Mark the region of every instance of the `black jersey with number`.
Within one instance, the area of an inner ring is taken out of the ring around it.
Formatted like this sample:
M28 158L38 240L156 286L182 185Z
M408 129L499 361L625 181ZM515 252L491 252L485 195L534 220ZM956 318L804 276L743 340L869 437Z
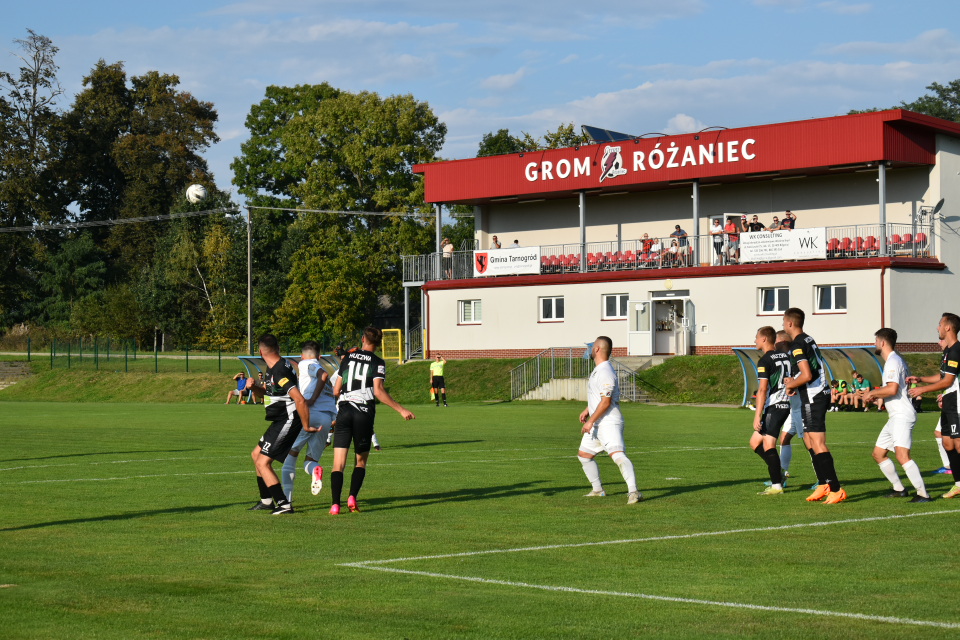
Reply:
M385 362L373 353L368 351L360 350L349 353L342 361L339 370L339 375L342 379L341 392L339 403L347 402L362 410L371 414L375 412L376 404L374 393L374 380L378 378L385 379Z
M760 358L757 365L758 379L763 380L768 380L768 386L765 407L777 404L785 404L789 402L784 385L785 378L790 377L792 372L792 367L789 356L784 352L769 351Z
M267 421L285 420L289 418L299 419L294 400L290 397L289 392L292 388L297 388L298 382L295 370L285 359L281 358L274 366L267 369L264 380L265 391L264 400Z
M803 403L808 404L813 401L814 397L828 389L826 378L826 369L819 348L813 338L805 333L800 333L791 344L791 354L798 365L797 369L799 370L799 362L807 361L810 367L812 378L808 383L799 389Z
M958 407L958 389L960 389L960 340L953 345L944 349L940 371L941 379L947 375L955 375L953 383L950 387L942 392L943 396L942 409L944 412L957 413Z

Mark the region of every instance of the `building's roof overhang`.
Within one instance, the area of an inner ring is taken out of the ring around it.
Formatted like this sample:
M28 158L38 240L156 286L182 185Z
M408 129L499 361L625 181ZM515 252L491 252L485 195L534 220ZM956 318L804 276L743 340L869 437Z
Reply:
M935 165L937 134L960 137L960 124L904 110L892 110L732 129L714 129L682 135L637 138L626 142L590 144L576 147L414 165L414 171L425 176L425 198L430 203L478 205L573 197L581 192L614 194L680 188L699 182L702 186L876 170L880 163L890 168Z
M839 259L821 261L817 260L793 262L729 265L710 267L683 267L664 269L588 272L560 274L526 275L430 281L422 285L423 291L550 285L561 285L612 282L676 279L806 273L821 272L876 270L887 268L926 270L945 270L946 265L935 258L883 256L871 258Z

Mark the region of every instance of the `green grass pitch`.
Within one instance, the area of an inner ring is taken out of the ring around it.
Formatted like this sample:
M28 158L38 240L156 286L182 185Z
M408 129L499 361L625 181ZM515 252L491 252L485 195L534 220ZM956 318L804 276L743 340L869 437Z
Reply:
M869 456L884 414L828 414L828 437L849 501L831 506L804 501L814 477L806 453L796 446L791 483L783 497L758 496L767 469L747 447L752 413L742 410L680 406L625 406L627 443L646 502L627 507L625 485L609 458L599 460L608 498L583 498L589 488L575 456L579 438L578 403L458 404L452 395L450 409L414 405L417 421L404 423L388 408L380 408L377 430L385 449L372 453L358 514L329 515L329 486L315 498L301 468L294 500L298 513L283 518L246 510L258 497L249 453L265 427L262 407L184 404L0 403L0 495L0 635L5 638L631 638L953 638L960 627L960 606L952 595L960 502L944 500L922 505L882 497L890 488ZM925 412L915 428L914 453L935 496L950 487L950 476L929 475L940 463L932 433L937 416Z

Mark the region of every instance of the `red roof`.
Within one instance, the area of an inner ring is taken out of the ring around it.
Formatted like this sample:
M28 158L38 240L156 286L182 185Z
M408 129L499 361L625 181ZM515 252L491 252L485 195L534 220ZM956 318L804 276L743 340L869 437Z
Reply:
M566 148L415 165L414 172L425 175L425 193L427 202L475 204L500 200L569 197L580 191L611 192L658 189L675 182L740 182L779 176L800 175L862 169L885 161L891 166L934 165L937 133L960 137L960 124L900 109L732 129L725 129Z

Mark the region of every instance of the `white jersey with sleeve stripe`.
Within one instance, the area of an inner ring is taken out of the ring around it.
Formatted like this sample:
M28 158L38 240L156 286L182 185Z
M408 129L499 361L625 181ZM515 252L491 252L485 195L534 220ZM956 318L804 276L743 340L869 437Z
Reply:
M623 418L620 408L620 390L616 373L609 360L596 365L590 376L588 383L588 408L590 415L593 415L600 403L602 397L611 397L611 404L609 408L601 418L595 422L596 426L623 425Z
M312 398L317 385L321 383L321 378L324 370L317 359L304 359L298 363L298 380L301 393L305 398ZM310 412L336 412L335 401L329 380L320 392L320 397L316 399L310 408Z
M898 383L898 390L896 394L884 400L884 405L890 417L902 417L914 421L916 417L916 410L907 393L910 386L906 382L909 372L906 364L898 353L893 351L884 364L882 380L884 386L890 382Z

